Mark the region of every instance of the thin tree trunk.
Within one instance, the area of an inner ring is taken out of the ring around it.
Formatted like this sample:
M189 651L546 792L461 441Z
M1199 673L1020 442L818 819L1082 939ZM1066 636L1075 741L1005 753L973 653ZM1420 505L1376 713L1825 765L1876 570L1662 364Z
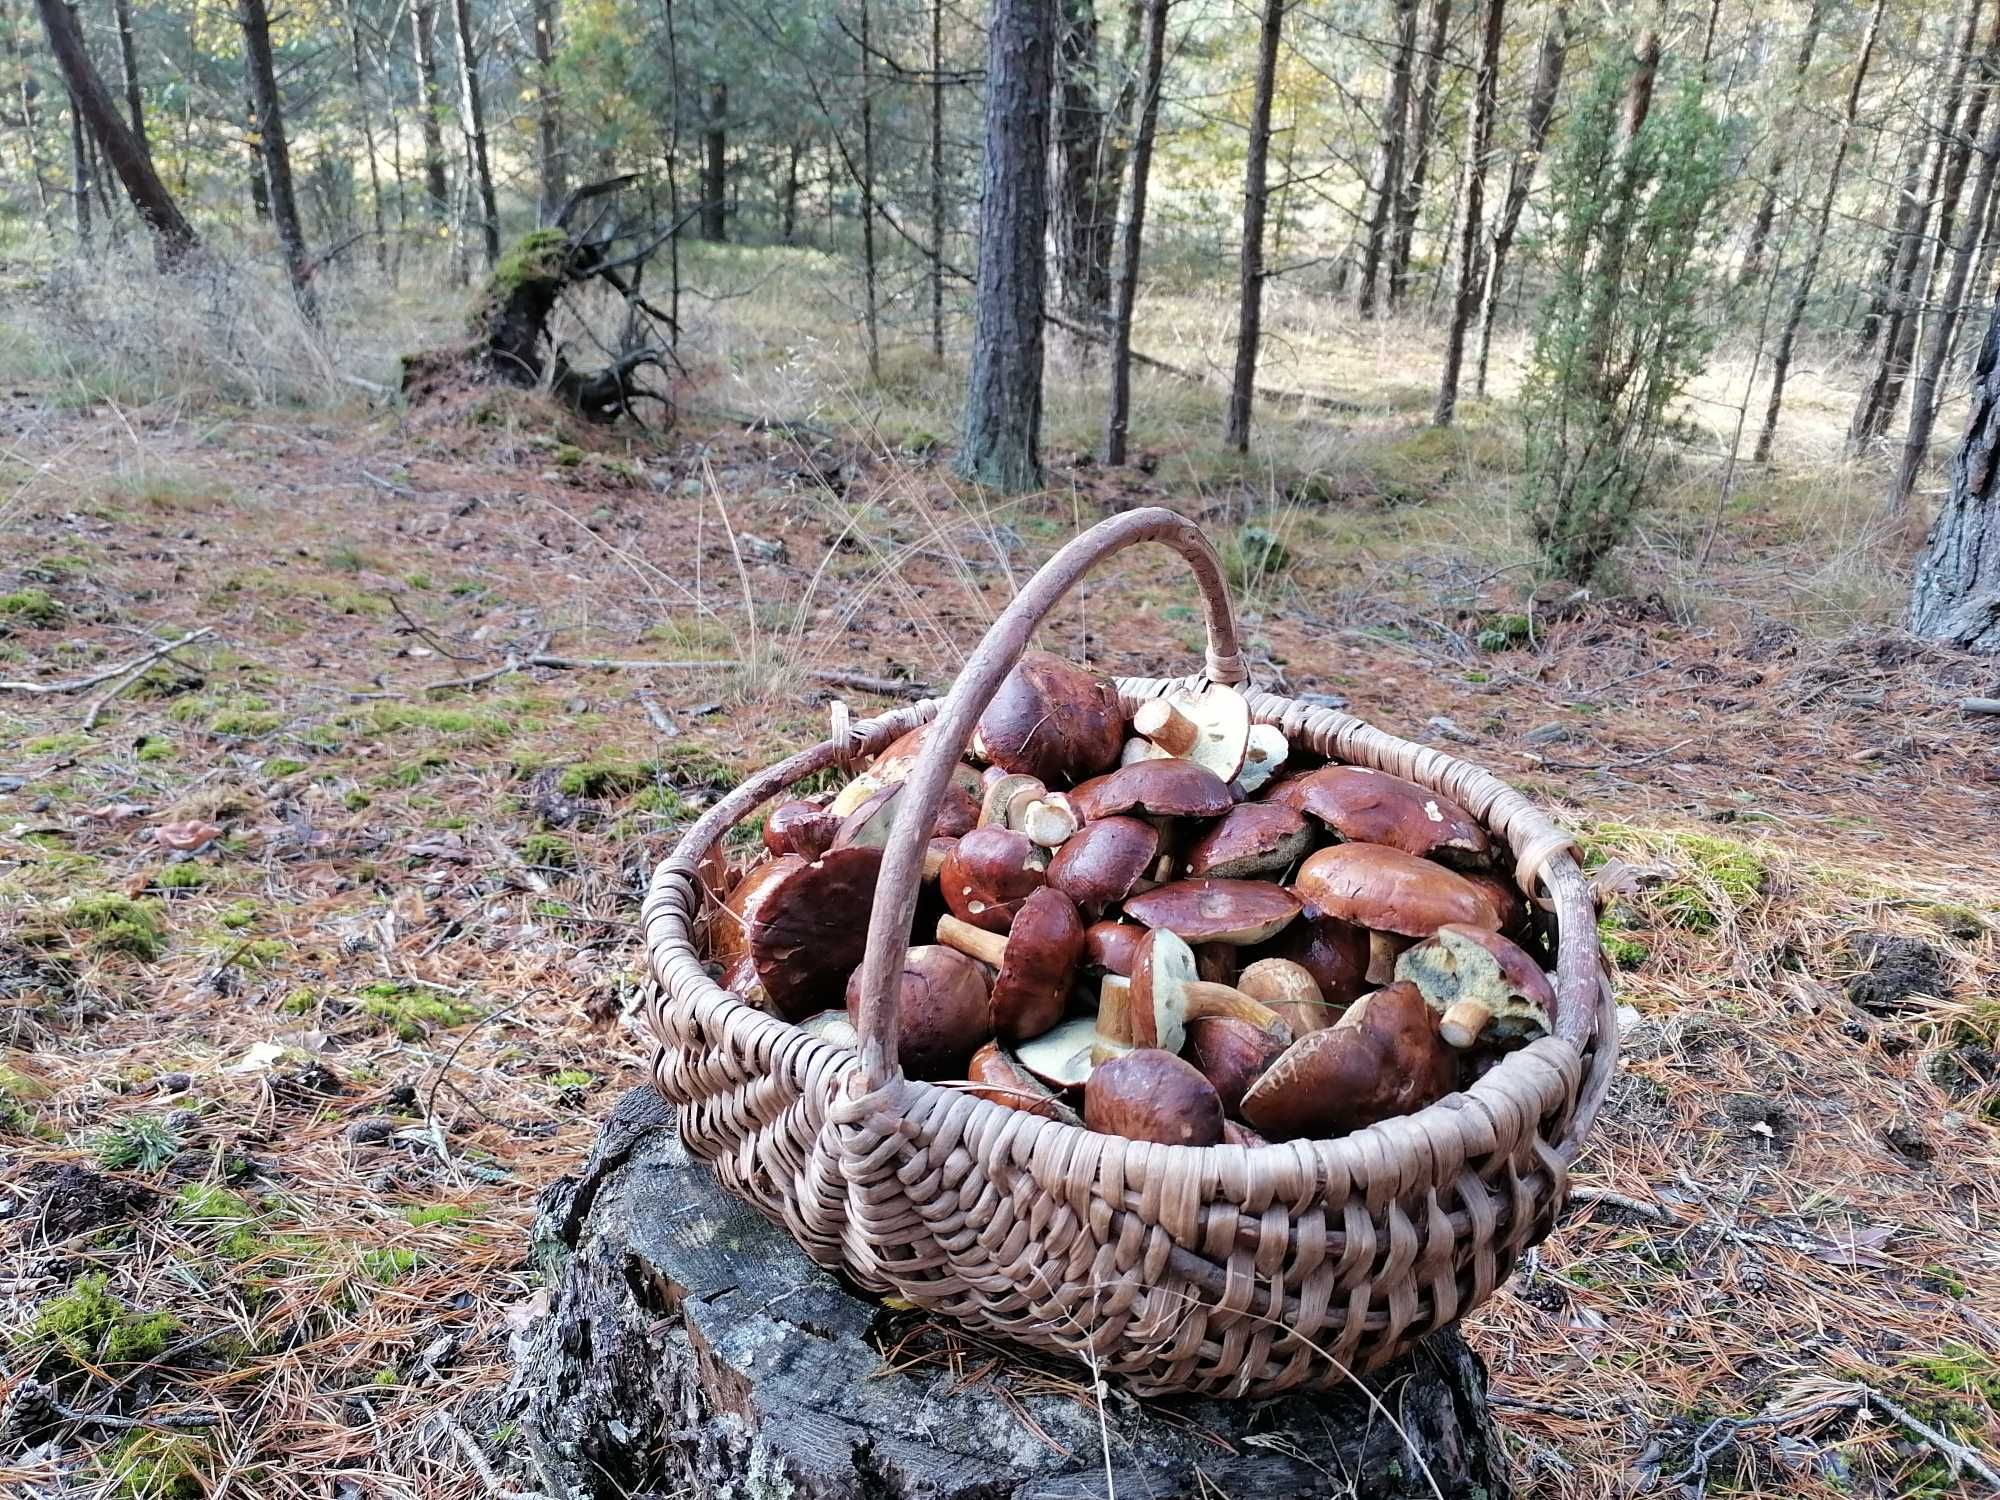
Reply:
M69 98L71 169L71 193L74 227L79 249L87 251L92 247L94 240L93 209L91 197L90 158L87 146L83 113L75 93L71 91Z
M1955 133L1983 0L1970 0L1948 91L1934 124L1935 141L1923 199L1916 209L1898 255L1888 319L1877 364L1857 403L1849 425L1848 450L1855 453L1885 434L1901 402L1902 390L1913 356L1932 258L1927 247L1932 212L1942 204Z
M1901 461L1887 502L1891 514L1901 513L1926 459L1955 329L1956 315L1967 293L1974 261L1986 226L1996 167L2000 162L2000 120L2000 115L1979 149L1981 159L1965 221L1959 231L1942 304L1932 321L1931 334L1911 397L1910 410ZM1984 112L1992 86L1989 81L1968 111L1967 128L1977 128L1979 115Z
M1484 181L1493 132L1500 54L1504 31L1504 0L1482 0L1482 44L1469 120L1463 193L1458 213L1455 291L1439 391L1433 414L1433 425L1447 428L1453 423L1467 334L1476 315L1482 289L1482 238L1484 231Z
M1789 158L1793 130L1798 119L1799 104L1821 29L1825 0L1811 0L1793 72L1791 96L1773 134L1773 141L1765 169L1763 186L1737 284L1746 286L1760 274L1775 216L1781 183Z
M1799 269L1785 323L1773 361L1771 389L1753 460L1760 464L1768 462L1775 439L1785 386L1799 329L1808 306L1858 114L1863 87L1878 38L1887 0L1875 0L1856 60L1834 152L1804 258Z
M45 175L39 142L39 124L36 103L38 89L32 72L25 61L10 4L0 0L0 37L4 37L6 58L10 71L17 80L19 118L25 142L25 152L40 215L46 232L53 235L56 228L53 198Z
M129 118L134 138L143 149L150 150L144 119L143 100L136 51L131 0L114 0L114 18L118 36L121 76Z
M534 0L533 27L533 47L536 65L536 115L540 188L540 222L551 224L567 195L567 178L563 139L560 87L555 65L560 17L559 0Z
M264 155L258 124L258 112L254 99L245 104L245 138L249 158L248 179L253 217L259 221L268 221L270 217L270 202Z
M1907 241L1919 198L1926 143L1924 134L1920 129L1906 138L1901 159L1902 171L1890 227L1882 245L1879 269L1867 287L1869 302L1857 334L1855 357L1868 357L1885 325L1892 301L1891 290L1903 247Z
M1263 0L1258 59L1246 156L1242 243L1240 257L1238 325L1230 394L1226 410L1225 441L1240 454L1248 451L1261 332L1261 307L1264 279L1264 225L1268 198L1267 175L1277 64L1286 0Z
M387 275L389 262L378 145L373 112L368 100L367 77L363 35L357 0L345 0L350 57L350 64L368 169L375 261L378 272Z
M307 320L317 323L319 314L312 278L314 270L299 217L269 33L269 22L264 0L237 0L238 18L245 44L246 64L257 111L257 128L263 153L273 221L296 300Z
M433 219L440 226L447 224L450 213L443 134L444 106L438 76L435 39L436 0L414 0L411 7L414 56L418 81L419 113L424 151L424 179L426 196Z
M1481 290L1478 347L1475 372L1475 395L1486 396L1491 341L1501 298L1507 257L1534 180L1553 116L1570 40L1570 19L1567 4L1558 0L1542 33L1526 114L1524 146L1511 163L1506 191L1499 211Z
M1111 266L1124 150L1111 123L1117 112L1107 109L1101 80L1100 39L1094 0L1058 0L1058 24L1051 129L1049 220L1051 297L1062 316L1096 332L1109 322ZM1080 358L1095 346L1080 341Z
M955 466L966 479L1003 491L1020 492L1040 487L1039 443L1042 405L1047 162L1052 64L1056 25L1054 0L994 0L989 28L984 131L984 175L976 284L974 337L962 439Z
M944 95L942 44L943 0L933 0L930 8L929 169L930 261L929 272L931 342L933 359L942 362L944 356L945 192L943 157Z
M727 136L727 86L724 81L711 81L708 93L703 134L702 200L700 218L702 239L719 243L727 240L727 183L726 160ZM864 225L869 211L864 205Z
M177 262L200 242L156 173L148 151L132 133L91 62L73 11L60 0L36 0L38 12L79 120L98 141L139 217L152 233L157 261L164 267Z
M874 78L870 31L871 0L860 0L859 14L861 165L862 226L864 265L864 317L868 368L871 381L881 381L877 254L875 235L876 206L875 199L876 166L873 115ZM718 137L711 133L709 146L711 174L720 173L720 156L715 143Z
M1915 570L1908 624L1914 633L1980 653L2000 653L2000 484L2000 344L2000 304L1996 306L1980 349L1965 436L1951 464L1949 495L1931 528Z
M463 129L478 198L486 263L489 268L497 264L501 252L498 208L488 154L488 145L469 0L453 0L452 7L456 45L461 77Z
M804 143L795 137L787 146L787 164L780 205L782 243L793 244L796 234L798 197L800 188L799 165Z
M1404 186L1403 153L1417 25L1417 0L1393 0L1396 39L1381 116L1369 213L1363 231L1356 305L1357 315L1364 320L1374 317L1378 282L1397 203Z
M1113 329L1106 435L1106 463L1121 466L1126 460L1130 405L1131 344L1152 156L1156 137L1170 0L1146 0L1143 80L1125 209L1121 226L1121 248L1114 288Z
M1454 0L1431 0L1421 81L1416 94L1405 151L1411 161L1398 197L1394 236L1390 254L1388 302L1392 310L1400 306L1406 296L1415 231L1428 178L1444 57Z

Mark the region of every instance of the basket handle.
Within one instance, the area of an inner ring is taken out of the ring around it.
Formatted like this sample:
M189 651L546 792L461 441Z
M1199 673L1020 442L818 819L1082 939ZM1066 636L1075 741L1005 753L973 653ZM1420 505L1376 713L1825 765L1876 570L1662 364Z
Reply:
M1192 522L1171 510L1151 506L1110 517L1069 542L1047 561L994 622L961 671L925 739L923 751L906 782L880 870L861 971L860 1068L867 1089L881 1088L898 1070L896 1005L922 878L922 860L954 766L958 763L984 710L1025 651L1036 628L1091 570L1117 552L1142 542L1159 541L1185 558L1199 584L1207 627L1206 678L1234 686L1248 676L1237 646L1227 586L1215 553L1205 534Z

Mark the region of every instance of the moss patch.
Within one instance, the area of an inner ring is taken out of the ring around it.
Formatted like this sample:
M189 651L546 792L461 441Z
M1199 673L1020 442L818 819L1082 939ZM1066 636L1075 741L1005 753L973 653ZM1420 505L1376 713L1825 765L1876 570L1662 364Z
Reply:
M136 900L111 891L75 897L59 915L66 925L90 933L90 947L103 954L122 953L149 962L157 959L165 949L166 937L161 908L157 902Z
M102 1273L90 1273L79 1278L66 1293L41 1306L30 1324L25 1338L30 1347L59 1352L73 1365L124 1365L157 1358L184 1328L178 1319L166 1312L141 1313L127 1308L108 1291L108 1278Z
M403 1247L384 1247L365 1251L360 1258L363 1271L372 1279L384 1285L389 1285L412 1274L419 1262L416 1250Z
M368 717L368 725L375 733L394 733L414 730L441 736L458 743L473 745L495 744L506 738L513 728L506 716L494 711L409 704L384 704L376 707Z
M447 1029L463 1025L480 1017L479 1010L428 988L389 981L378 981L361 992L361 1011L382 1022L402 1039L408 1041L420 1040L432 1027Z
M248 1260L262 1247L255 1225L259 1215L249 1203L237 1194L207 1184L189 1183L174 1197L173 1218L210 1234L215 1252L230 1260Z
M44 590L37 588L27 588L0 595L0 617L34 628L48 628L60 622L66 614L65 607Z
M142 1430L129 1433L113 1450L110 1459L114 1487L111 1493L122 1500L198 1500L208 1493L212 1454L205 1441L199 1436Z

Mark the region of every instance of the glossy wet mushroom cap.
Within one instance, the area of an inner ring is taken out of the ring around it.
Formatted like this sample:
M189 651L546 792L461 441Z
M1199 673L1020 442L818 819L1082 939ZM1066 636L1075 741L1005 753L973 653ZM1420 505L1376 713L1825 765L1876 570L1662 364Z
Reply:
M830 851L814 862L801 862L781 877L758 903L748 925L749 948L776 1013L795 1020L836 1004L847 976L862 959L882 853L878 848L849 848Z
M1215 1086L1226 1114L1236 1114L1244 1096L1260 1075L1286 1050L1286 1042L1251 1023L1232 1017L1201 1017L1187 1023L1184 1056Z
M1242 1103L1242 1119L1254 1129L1274 1140L1339 1135L1424 1107L1442 1097L1454 1087L1456 1070L1453 1055L1436 1034L1436 1018L1413 985L1399 983L1361 999L1336 1026L1302 1036L1251 1086Z
M1398 957L1396 979L1413 983L1440 1018L1440 1033L1449 1045L1464 1048L1480 1042L1505 1043L1549 1032L1557 1003L1553 987L1533 956L1501 935L1476 927L1448 924Z
M1009 1042L1033 1038L1055 1027L1063 1017L1072 981L1084 952L1084 929L1074 903L1061 892L1046 886L1032 892L1022 903L1004 937L948 917L939 924L939 940L997 969L990 998L994 1033Z
M966 1076L974 1086L968 1092L1004 1106L1072 1125L1082 1125L1079 1115L1052 1090L1020 1064L1019 1060L999 1042L990 1042L973 1054Z
M816 803L800 799L794 799L779 804L766 818L762 832L762 843L772 855L797 854L809 860L818 857L831 845L840 828L842 820Z
M1491 837L1469 812L1453 800L1392 774L1356 766L1326 766L1301 777L1283 780L1265 796L1265 802L1292 807L1320 820L1346 841L1385 845L1416 856L1458 864L1483 864L1491 853Z
M773 889L791 873L809 862L800 855L787 854L754 867L729 893L720 910L713 914L708 926L708 958L728 969L749 952L749 933L761 906Z
M1015 665L979 719L976 742L987 760L1007 770L1036 777L1051 787L1060 787L1105 770L1116 763L1124 738L1124 719L1115 688L1108 680L1045 652L1029 652Z
M906 1076L923 1079L962 1077L972 1054L992 1038L988 978L978 962L944 946L921 946L908 950L900 975L897 1003L897 1057ZM846 985L846 1008L858 1026L860 1010L860 973L857 968Z
M962 920L991 932L1005 932L1024 899L1046 883L1047 855L1022 833L999 827L977 828L961 837L945 859L940 872L940 888L947 907Z
M1263 881L1215 879L1193 879L1173 882L1128 899L1123 906L1127 917L1148 926L1168 928L1191 944L1218 942L1249 946L1270 940L1298 915L1302 903L1289 889Z
M1268 957L1254 961L1242 970L1234 983L1239 991L1268 1006L1284 1021L1295 1036L1335 1024L1346 1002L1330 1004L1310 970L1293 960Z
M1423 939L1450 922L1498 930L1499 919L1486 893L1462 876L1438 864L1381 844L1345 843L1315 851L1303 864L1293 886L1301 899L1323 913L1378 932Z
M1365 928L1325 915L1308 905L1298 918L1267 943L1245 950L1245 958L1252 963L1267 958L1283 959L1302 965L1318 984L1323 999L1334 1007L1343 1007L1369 988L1370 939Z
M1091 923L1085 930L1085 965L1096 970L1122 976L1130 976L1137 947L1149 930L1135 924L1109 920Z
M1124 900L1147 876L1160 851L1160 832L1154 825L1138 817L1110 816L1088 823L1068 839L1052 858L1047 871L1047 882L1071 897L1083 911L1094 916Z
M1527 900L1512 878L1489 870L1467 870L1460 872L1487 895L1497 914L1502 932L1518 938L1525 936L1529 921L1530 911Z
M1266 803L1245 803L1231 809L1189 846L1180 860L1181 872L1192 877L1243 879L1258 877L1276 878L1311 851L1316 831L1305 815L1292 808Z
M1205 1146L1221 1142L1225 1115L1216 1088L1190 1063L1161 1049L1138 1049L1105 1062L1093 1071L1085 1088L1084 1121L1091 1130L1128 1139L1174 1145Z
M1087 822L1124 813L1145 816L1204 818L1219 817L1237 805L1228 785L1208 770L1189 761L1174 759L1142 760L1074 788L1070 800Z

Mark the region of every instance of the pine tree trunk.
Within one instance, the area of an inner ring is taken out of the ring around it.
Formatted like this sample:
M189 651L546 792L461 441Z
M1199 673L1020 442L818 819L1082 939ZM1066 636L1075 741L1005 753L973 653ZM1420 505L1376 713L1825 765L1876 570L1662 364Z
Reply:
M1996 168L2000 163L2000 117L1979 149L1981 160L1964 223L1959 230L1942 303L1933 319L1924 359L1913 388L1903 451L1887 505L1891 514L1901 513L1926 459L1957 322L1969 285L1974 260L1986 227ZM1992 85L1987 84L1967 112L1967 128L1976 129L1988 103Z
M1935 145L1929 154L1929 168L1924 191L1899 250L1880 358L1857 403L1848 432L1848 451L1857 452L1885 434L1898 408L1913 355L1933 258L1928 247L1932 212L1944 213L1949 162L1955 154L1953 143L1983 0L1969 0L1950 84L1934 125Z
M795 138L788 143L786 173L780 196L780 222L782 243L793 244L796 235L798 197L800 188L799 165L804 143Z
M375 262L378 271L386 275L389 269L388 250L378 145L373 112L368 100L366 67L363 32L356 0L346 0L345 15L348 31L351 76L355 86L356 106L360 121L369 177Z
M131 0L114 0L114 18L118 36L121 77L128 114L134 138L142 149L150 150L144 119L143 100L136 51Z
M1826 238L1846 158L1854 133L1863 87L1879 35L1887 0L1874 0L1846 98L1839 134L1805 255L1797 275L1785 323L1773 361L1771 389L1753 460L1759 464L1768 462L1775 439L1785 387L1799 329L1808 306L1815 277L1824 251Z
M1049 221L1051 295L1059 315L1093 332L1108 325L1111 294L1111 270L1124 151L1103 94L1100 33L1094 0L1057 0L1059 13L1051 130ZM1080 354L1095 346L1080 340Z
M1024 492L1041 486L1039 446L1042 405L1047 162L1056 0L994 0L989 27L984 130L984 165L972 352L962 437L955 465L964 478L1003 492Z
M1789 158L1792 130L1798 118L1799 100L1815 52L1823 18L1824 0L1811 0L1793 72L1792 95L1776 131L1766 166L1764 183L1737 284L1747 285L1763 272L1763 260L1775 218L1780 187Z
M1399 197L1405 187L1403 155L1417 27L1417 0L1393 0L1396 38L1385 99L1382 108L1369 215L1364 225L1355 311L1362 320L1374 317L1378 282Z
M90 192L90 159L87 147L83 111L73 90L69 95L71 174L71 193L74 227L79 249L86 252L94 243L93 210Z
M489 159L483 102L469 0L453 0L454 33L461 78L461 122L481 214L481 227L486 263L489 269L498 264L500 252L499 214Z
M1152 156L1156 137L1170 0L1146 0L1143 79L1125 208L1120 229L1121 246L1114 289L1113 332L1110 362L1110 388L1106 427L1106 463L1114 466L1126 463L1130 405L1131 344Z
M1264 226L1268 199L1267 172L1277 64L1286 0L1263 0L1258 59L1246 156L1242 241L1240 256L1238 324L1231 387L1226 411L1225 442L1240 454L1248 451L1261 332L1261 305L1264 279Z
M1455 290L1439 391L1433 413L1434 426L1449 427L1453 423L1467 335L1477 312L1483 286L1481 241L1485 230L1483 200L1486 163L1493 134L1501 44L1504 36L1504 0L1482 0L1482 43L1468 128L1463 188L1457 218Z
M293 183L264 0L237 0L238 21L244 38L247 69L257 112L257 129L263 153L273 221L296 300L307 320L317 323L319 313L312 281L314 268L305 243Z
M1392 311L1401 305L1407 293L1416 222L1420 214L1430 166L1443 64L1454 0L1431 0L1420 85L1417 91L1405 153L1410 162L1398 199L1395 230L1390 255L1388 302Z
M1504 284L1506 261L1545 146L1563 73L1570 39L1570 19L1567 3L1556 3L1541 37L1525 120L1524 147L1511 164L1506 192L1498 216L1482 283L1479 313L1479 336L1474 385L1476 396L1486 396L1491 341Z
M171 266L200 245L198 238L159 178L146 148L132 133L91 62L73 11L60 0L35 0L54 57L73 102L75 116L100 145L138 215L154 238L156 260L164 267Z
M270 217L270 202L264 155L258 129L258 114L255 101L249 100L245 110L245 137L249 159L248 180L253 216L257 221L268 221Z
M31 69L27 66L9 5L0 0L0 38L4 38L5 55L10 73L17 79L19 120L24 138L26 159L44 229L52 236L55 232L54 203L47 179L40 150L38 112L36 106L38 87Z
M703 132L702 200L700 218L701 237L707 241L719 243L727 240L727 84L722 81L712 81L709 88Z
M1949 496L1930 530L1914 576L1908 624L1914 633L1984 654L2000 653L2000 485L1996 485L2000 456L2000 305L1996 305L1980 349L1964 438L1951 464Z
M559 0L534 0L533 23L533 46L536 65L536 112L540 190L540 222L552 223L567 195L566 159L563 146L560 87L556 72L557 33L560 22Z
M450 212L443 133L443 103L436 58L436 0L413 0L411 8L414 55L418 84L419 113L424 151L424 179L426 196L434 222L441 227L448 222Z
M930 334L933 359L941 363L944 357L945 186L943 149L944 97L942 42L943 0L932 0L930 11L930 84L928 93L929 159L929 248Z
M1901 181L1895 193L1895 209L1882 245L1879 268L1867 287L1869 302L1857 334L1855 358L1866 358L1874 348L1890 311L1896 271L1919 201L1927 141L1922 131L1913 132L1904 142Z
M875 233L876 215L875 195L876 167L873 115L873 64L870 33L870 0L860 0L859 15L861 162L861 196L864 268L864 321L868 369L872 382L881 379L878 289L878 266ZM710 153L711 172L719 171L719 156L711 136Z

